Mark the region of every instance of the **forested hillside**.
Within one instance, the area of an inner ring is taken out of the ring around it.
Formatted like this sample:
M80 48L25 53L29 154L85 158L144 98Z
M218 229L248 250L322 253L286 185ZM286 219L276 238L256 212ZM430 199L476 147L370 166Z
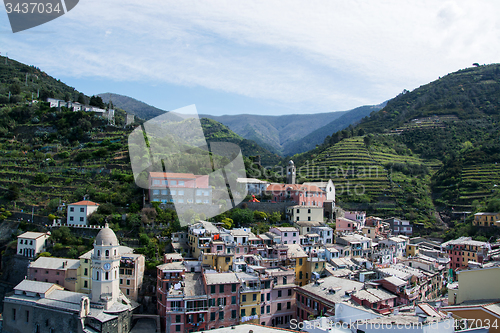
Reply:
M473 211L497 208L498 189L500 181L500 65L495 64L469 68L453 73L418 88L411 92L405 91L387 103L386 107L364 118L359 125L333 133L324 139L324 143L315 149L294 157L299 166L318 165L332 169L353 166L355 170L372 165L378 165L378 177L364 177L353 174L332 177L335 183L341 185L350 180L355 184L363 184L366 191L361 195L341 193L340 200L348 207L357 207L362 202L369 212L383 212L384 217L393 215L409 218L425 225L430 229L439 224L439 219L435 219L434 211L440 212L443 216L452 217L455 211Z

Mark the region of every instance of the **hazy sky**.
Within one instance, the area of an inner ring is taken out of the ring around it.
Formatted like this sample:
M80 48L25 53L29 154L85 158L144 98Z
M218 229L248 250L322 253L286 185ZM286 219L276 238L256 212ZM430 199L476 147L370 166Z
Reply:
M24 32L12 34L4 6L0 11L0 53L24 63L34 65L88 95L109 92L127 95L166 110L171 110L195 103L199 113L220 114L254 113L268 114L311 113L346 110L369 104L378 104L397 95L404 89L412 90L449 73L478 63L483 64L499 62L500 51L499 30L500 1L443 1L433 0L403 1L399 0L377 1L337 0L315 1L252 1L82 0L74 9L58 19Z

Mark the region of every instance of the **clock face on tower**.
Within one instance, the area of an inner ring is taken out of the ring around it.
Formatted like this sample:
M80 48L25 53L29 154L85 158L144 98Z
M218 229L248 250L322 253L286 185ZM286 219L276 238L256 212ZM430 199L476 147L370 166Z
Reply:
M110 263L105 263L103 266L104 270L109 270L111 267Z

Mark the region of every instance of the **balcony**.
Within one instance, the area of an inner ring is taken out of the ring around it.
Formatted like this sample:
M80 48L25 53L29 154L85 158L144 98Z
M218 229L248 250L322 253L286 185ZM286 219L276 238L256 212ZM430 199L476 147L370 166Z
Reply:
M168 312L185 312L185 308L183 307L167 307L166 310Z
M261 290L261 286L259 285L254 285L248 286L244 285L240 287L241 292L248 292L255 291L259 291Z

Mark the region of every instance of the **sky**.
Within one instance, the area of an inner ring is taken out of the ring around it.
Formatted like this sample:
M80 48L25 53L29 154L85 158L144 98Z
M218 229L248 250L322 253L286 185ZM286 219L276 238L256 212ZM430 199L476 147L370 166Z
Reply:
M199 113L216 115L245 113L266 115L303 114L349 110L359 106L379 104L394 97L406 89L410 91L449 73L478 64L498 63L500 55L500 1L379 0L245 1L94 0L82 0L70 11L55 20L22 32L12 33L5 7L0 7L0 53L18 61L35 66L87 95L109 92L126 95L165 110L172 110L195 103Z

